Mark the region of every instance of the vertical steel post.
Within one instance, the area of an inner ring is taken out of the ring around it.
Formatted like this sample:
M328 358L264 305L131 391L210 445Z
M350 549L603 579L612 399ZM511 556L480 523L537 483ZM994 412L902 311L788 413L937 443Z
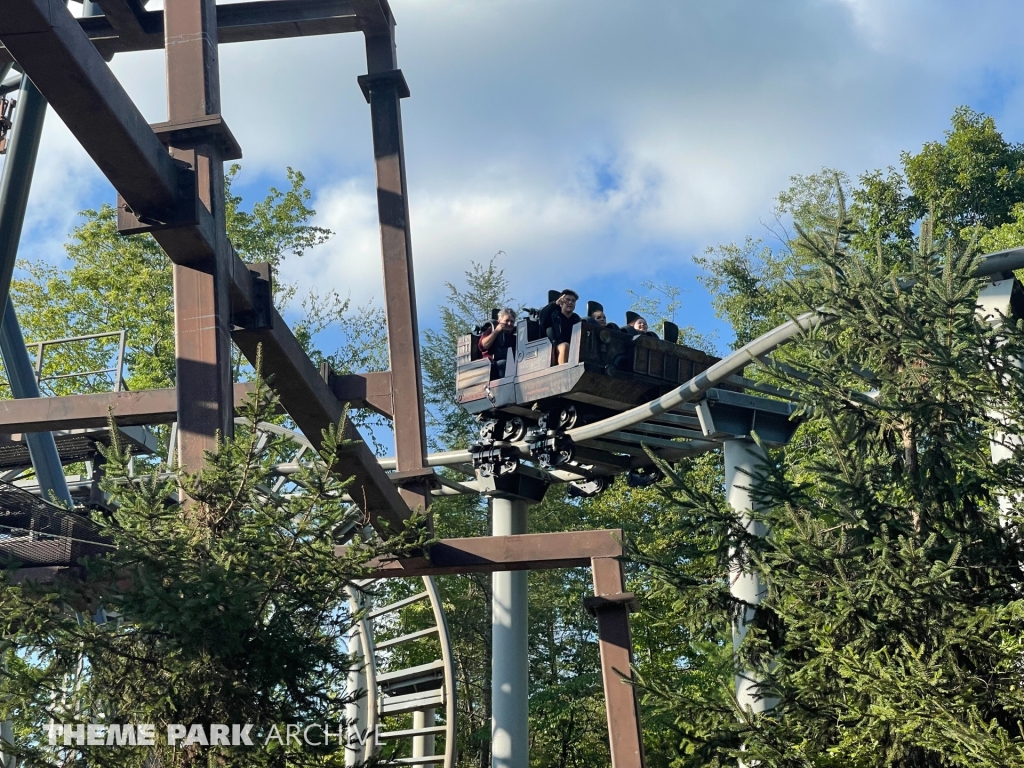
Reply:
M23 77L18 99L17 113L0 187L0 299L5 305L0 327L0 350L14 398L40 397L40 393L34 370L9 295L37 155L47 106L46 101L27 77ZM26 433L25 438L43 497L69 507L73 505L52 432Z
M613 558L594 558L591 562L595 597L587 599L585 604L598 621L598 633L612 768L643 768L645 763L639 707L632 671L633 660L629 616L633 595L625 592L624 574L621 561Z
M1015 277L1000 279L994 279L979 291L976 311L979 319L997 328L1008 318L1014 319L1012 300L1014 292L1020 290L1020 286ZM993 465L1012 458L1016 448L1020 445L1022 438L1016 431L1011 421L1004 413L992 410L989 415L1004 428L994 432L990 441L990 452ZM1000 495L998 499L1001 520L1005 522L1019 499L1012 496Z
M360 626L356 622L348 632L348 651L350 655L361 657L365 660L361 665L349 671L347 678L347 687L349 694L361 692L360 696L346 705L345 729L340 738L344 739L345 747L345 766L355 766L363 764L366 751L353 736L356 731L361 735L365 733L369 720L370 695L367 682L366 669L368 650L363 644ZM356 589L349 589L350 605L353 612L361 610L365 607L365 595Z
M747 531L758 537L766 536L767 530L764 524L751 517L754 507L752 488L758 465L767 460L763 450L750 438L724 440L725 481L727 501ZM763 600L766 589L759 575L740 562L734 562L730 579L730 590L733 597L746 603L747 607L734 623L733 634L734 651L738 650L756 613L756 608ZM738 672L735 679L735 693L741 708L759 713L772 709L777 703L776 699L761 696L759 689L760 682L752 670Z
M4 721L0 723L0 768L16 768L16 755L9 753L5 753L3 749L4 744L9 744L13 746L14 742L13 723L10 721Z
M392 386L397 470L408 478L401 486L402 496L411 508L428 508L431 500L428 478L434 473L425 466L426 438L418 327L409 216L408 193L402 131L400 99L409 95L406 84L397 63L392 19L390 33L366 37L368 74L358 79L370 106L382 251L385 305Z
M171 155L192 165L197 175L199 198L213 216L218 237L216 258L209 264L173 267L178 425L178 465L198 472L205 460L205 453L216 449L217 436L228 437L233 433L233 417L228 262L230 247L224 233L224 188L222 151L212 136L208 141L172 142ZM220 92L217 40L216 8L214 0L165 0L164 17L169 121L183 125L220 112Z
M412 758L418 758L429 757L435 755L435 738L433 734L414 736L412 740ZM413 730L420 730L435 726L435 712L433 708L413 712ZM419 764L427 768L433 768L438 763L429 762Z
M494 572L492 578L492 768L529 768L528 743L528 571ZM524 500L495 497L491 499L493 536L526 534L528 523L528 506Z

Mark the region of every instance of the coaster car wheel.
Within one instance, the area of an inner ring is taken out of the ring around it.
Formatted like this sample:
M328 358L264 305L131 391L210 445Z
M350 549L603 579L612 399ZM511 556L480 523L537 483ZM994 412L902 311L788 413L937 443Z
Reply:
M653 464L648 466L640 467L630 470L627 476L627 482L630 487L637 488L644 488L653 485L663 479L664 475L659 468Z
M596 477L588 480L574 481L568 484L568 496L574 498L591 498L599 495L607 490L611 485L613 478L605 477Z

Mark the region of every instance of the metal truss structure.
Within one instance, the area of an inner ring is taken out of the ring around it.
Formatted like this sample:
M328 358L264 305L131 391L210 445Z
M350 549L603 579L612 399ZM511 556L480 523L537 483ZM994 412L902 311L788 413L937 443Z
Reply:
M232 381L231 344L255 364L258 350L282 406L296 426L296 454L278 467L282 479L322 447L322 431L341 422L345 402L384 415L393 422L396 456L378 461L348 421L338 470L354 478L350 492L379 536L390 537L437 496L477 493L492 498L496 536L436 541L419 559L377 563L375 579L421 579L425 588L405 600L430 600L435 622L413 635L387 636L385 616L411 602L373 608L357 584L351 601L369 612L351 642L369 662L362 684L376 703L352 714L359 722L372 722L390 712L414 713L414 729L391 736L414 739L413 756L399 763L453 766L456 692L446 620L432 577L440 574L493 572L496 598L513 618L508 627L495 620L495 691L509 689L508 701L494 702L495 730L511 735L510 757L495 756L494 766L525 767L525 572L531 569L591 567L595 589L586 607L597 619L612 761L614 768L640 768L644 763L639 711L633 680L629 618L636 598L624 588L622 531L526 534L526 510L552 483L594 483L650 465L648 450L668 460L722 448L731 503L749 522L750 500L737 480L756 456L750 434L781 445L792 435L791 408L782 393L742 378L742 368L829 317L811 313L774 329L657 400L594 423L553 430L551 444L573 447L572 458L555 467L538 462L527 441L496 441L490 446L513 470L492 472L473 450L427 454L400 100L411 94L397 61L394 18L386 0L260 0L219 5L213 0L165 0L163 11L146 10L145 0L86 0L87 13L75 19L62 0L5 0L0 18L0 75L14 66L23 74L14 121L0 194L0 299L5 303L0 344L16 400L0 401L0 469L10 477L31 464L38 477L37 492L71 503L96 496L94 477L64 478L61 462L88 460L111 418L140 451L153 451L143 427L173 422L173 452L182 468L196 470L219 436L233 433L236 407L250 386ZM390 371L342 376L314 366L273 304L270 265L243 263L227 237L224 215L224 164L242 153L221 110L218 52L220 44L350 32L364 35L368 71L356 79L369 108L375 163ZM176 389L148 390L40 397L42 345L32 366L8 294L46 104L59 115L116 190L121 234L151 233L173 263ZM0 487L0 524L20 535L0 534L0 552L27 564L14 578L44 580L74 570L77 555L99 547L79 521L65 519L23 489ZM118 52L164 49L168 89L168 121L149 126L106 64ZM388 668L380 652L426 637L440 638L440 658L414 668ZM1024 250L988 256L980 274L999 275L1024 265ZM754 606L761 598L756 576L739 574L733 590ZM0 134L11 128L9 102L0 105ZM436 735L445 738L444 753L433 754ZM498 643L513 661L500 667ZM447 713L443 725L432 720L439 707Z

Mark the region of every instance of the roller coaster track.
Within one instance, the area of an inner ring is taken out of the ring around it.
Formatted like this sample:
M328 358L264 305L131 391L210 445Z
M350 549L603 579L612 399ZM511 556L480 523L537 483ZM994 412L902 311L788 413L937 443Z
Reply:
M747 365L758 361L808 331L836 320L824 309L805 313L780 325L741 347L675 389L651 401L599 421L566 430L564 434L577 446L595 449L606 454L642 455L644 445L667 458L703 453L716 447L728 434L708 434L709 426L703 418L701 403L710 399L735 401L734 392L711 392L721 384L733 384L747 389L785 397L785 393L743 378L739 375ZM1024 268L1024 248L1014 248L981 256L975 277L1007 276L1014 270ZM433 467L452 467L471 475L472 454L468 449L429 454L426 465ZM458 482L442 480L445 484L435 495L467 494L481 492L476 481ZM786 412L779 400L749 396L745 404L782 414ZM594 473L591 464L586 474L573 473L572 469L548 471L550 482L570 482ZM510 443L509 447L524 458L532 457L529 441L521 440ZM383 469L395 469L394 459L381 459ZM616 465L612 463L599 470L612 475ZM904 283L902 287L911 288L912 283Z
M374 593L375 583L371 578L349 588L349 608L359 619L349 636L349 652L361 659L361 666L349 676L349 691L362 695L349 708L347 715L363 738L349 743L346 762L354 764L377 757L381 746L391 747L399 742L411 742L411 756L397 757L382 765L413 765L431 768L453 768L456 743L456 696L454 661L446 615L434 577L421 577L423 587L380 604ZM301 465L319 461L315 450L303 434L274 424L259 423L259 449L266 447L272 435L283 439L276 449L285 453L272 469L275 479L265 492L277 495L302 490L291 486ZM399 617L405 611L416 613L419 606L429 605L429 612L419 611L419 628L407 631ZM342 538L375 536L370 527L358 532L354 526L338 535ZM437 749L438 741L443 739L443 748Z

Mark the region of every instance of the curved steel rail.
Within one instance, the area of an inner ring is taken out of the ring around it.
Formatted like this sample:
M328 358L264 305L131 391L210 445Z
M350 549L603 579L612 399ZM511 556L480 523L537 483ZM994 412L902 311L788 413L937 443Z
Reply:
M349 739L350 749L346 750L347 763L355 764L372 759L379 750L378 735L383 742L412 740L412 757L397 758L385 764L426 766L430 768L451 768L455 765L457 705L454 662L449 631L441 596L433 577L422 577L424 590L384 606L374 606L372 597L366 589L372 580L349 588L349 608L360 617L349 637L350 652L363 658L363 666L349 676L349 689L366 694L349 707L347 716L359 732L362 741ZM273 468L278 478L266 493L279 494L285 491L285 485L304 463L318 460L316 452L302 433L269 423L260 423L256 428L261 434L258 445L262 449L270 434L284 437L295 447ZM397 628L387 619L398 611L422 601L429 601L433 625L406 634L383 638L381 634ZM431 641L436 638L440 657L428 663L405 666L389 664L395 657L394 649ZM413 727L388 731L382 730L387 718L413 714ZM444 737L444 751L435 753L436 736ZM444 721L440 726L433 721L437 709L443 709ZM353 528L348 533L353 536L357 531Z
M806 313L778 326L731 353L697 376L658 398L626 411L596 422L568 430L565 434L577 444L583 444L634 428L701 398L708 390L739 374L745 366L785 345L804 332L833 321L837 318L822 310ZM984 255L975 272L976 277L985 277L1024 268L1024 248L1015 248ZM472 461L472 453L466 449L429 454L427 458L426 466L436 467L466 464ZM674 443L675 447L699 453L717 447L714 442L695 437L686 443ZM511 444L523 457L530 457L529 444L524 440ZM392 458L381 459L383 469L394 469L396 461ZM464 492L473 492L471 484L463 484Z

